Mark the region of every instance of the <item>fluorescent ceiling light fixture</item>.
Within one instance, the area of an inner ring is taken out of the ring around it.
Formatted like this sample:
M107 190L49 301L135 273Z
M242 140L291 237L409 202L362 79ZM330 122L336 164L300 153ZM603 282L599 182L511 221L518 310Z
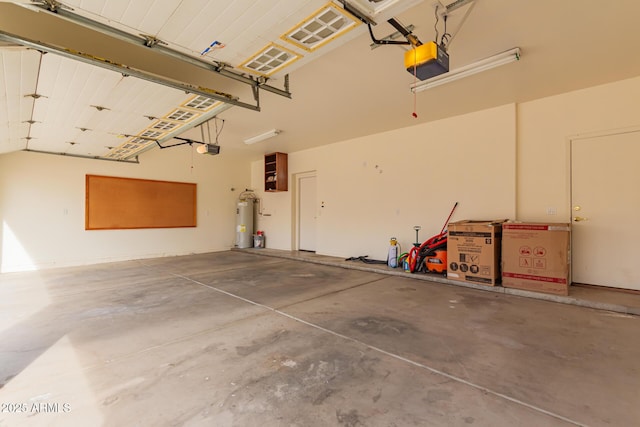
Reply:
M410 86L411 91L415 93L449 83L503 65L520 60L521 55L520 48L514 48L509 50L481 60L454 70L448 72L436 77L414 84Z
M276 136L281 133L281 131L276 129L273 129L266 132L249 138L243 141L247 145L256 143L270 138Z

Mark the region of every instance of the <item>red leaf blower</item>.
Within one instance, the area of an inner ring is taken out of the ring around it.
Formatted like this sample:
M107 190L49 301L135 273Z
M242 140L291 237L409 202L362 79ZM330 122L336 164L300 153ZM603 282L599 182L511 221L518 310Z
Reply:
M410 273L419 272L445 273L447 264L447 242L448 232L446 228L458 204L456 201L440 233L430 238L418 246L412 247L407 256L407 260Z

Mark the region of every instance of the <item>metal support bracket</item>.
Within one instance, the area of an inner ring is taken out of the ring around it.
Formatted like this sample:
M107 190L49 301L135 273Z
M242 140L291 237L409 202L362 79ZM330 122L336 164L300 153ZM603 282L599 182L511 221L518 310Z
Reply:
M404 37L402 33L398 31L396 31L387 36L380 39L380 41L392 41L397 39L401 37ZM415 28L416 27L412 24L406 26L406 29L410 32L412 32ZM372 50L381 46L381 44L375 43L371 43L370 46Z
M148 47L153 47L159 44L166 45L167 45L167 43L153 36L144 34L140 34L140 35L144 40L144 45Z
M195 144L206 145L206 143L205 142L201 142L185 138L175 136L171 139L176 139L182 141L182 142L164 146L160 144L159 140L155 140L155 141L157 145L160 149L170 148L183 145L191 145Z
M57 12L61 9L75 10L74 9L59 2L55 0L30 0L36 5L40 7L44 8L54 13L59 13Z

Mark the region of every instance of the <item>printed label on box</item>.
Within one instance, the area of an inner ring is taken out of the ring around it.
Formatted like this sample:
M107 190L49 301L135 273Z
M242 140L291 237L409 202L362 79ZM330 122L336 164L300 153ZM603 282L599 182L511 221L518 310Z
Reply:
M520 255L523 256L530 256L531 254L531 248L527 246L522 246L519 251Z
M537 269L546 269L546 259L535 259L534 262L534 268Z
M551 277L547 277L535 275L531 275L512 273L503 273L503 277L506 278L522 279L541 282L559 283L564 284L568 283L566 278Z

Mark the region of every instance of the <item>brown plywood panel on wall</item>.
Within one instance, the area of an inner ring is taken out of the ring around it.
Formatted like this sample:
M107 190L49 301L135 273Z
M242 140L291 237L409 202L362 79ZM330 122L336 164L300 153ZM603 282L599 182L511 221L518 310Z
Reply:
M172 182L93 175L86 175L86 195L85 230L112 229L159 228L196 227L196 201L197 185L193 183Z

